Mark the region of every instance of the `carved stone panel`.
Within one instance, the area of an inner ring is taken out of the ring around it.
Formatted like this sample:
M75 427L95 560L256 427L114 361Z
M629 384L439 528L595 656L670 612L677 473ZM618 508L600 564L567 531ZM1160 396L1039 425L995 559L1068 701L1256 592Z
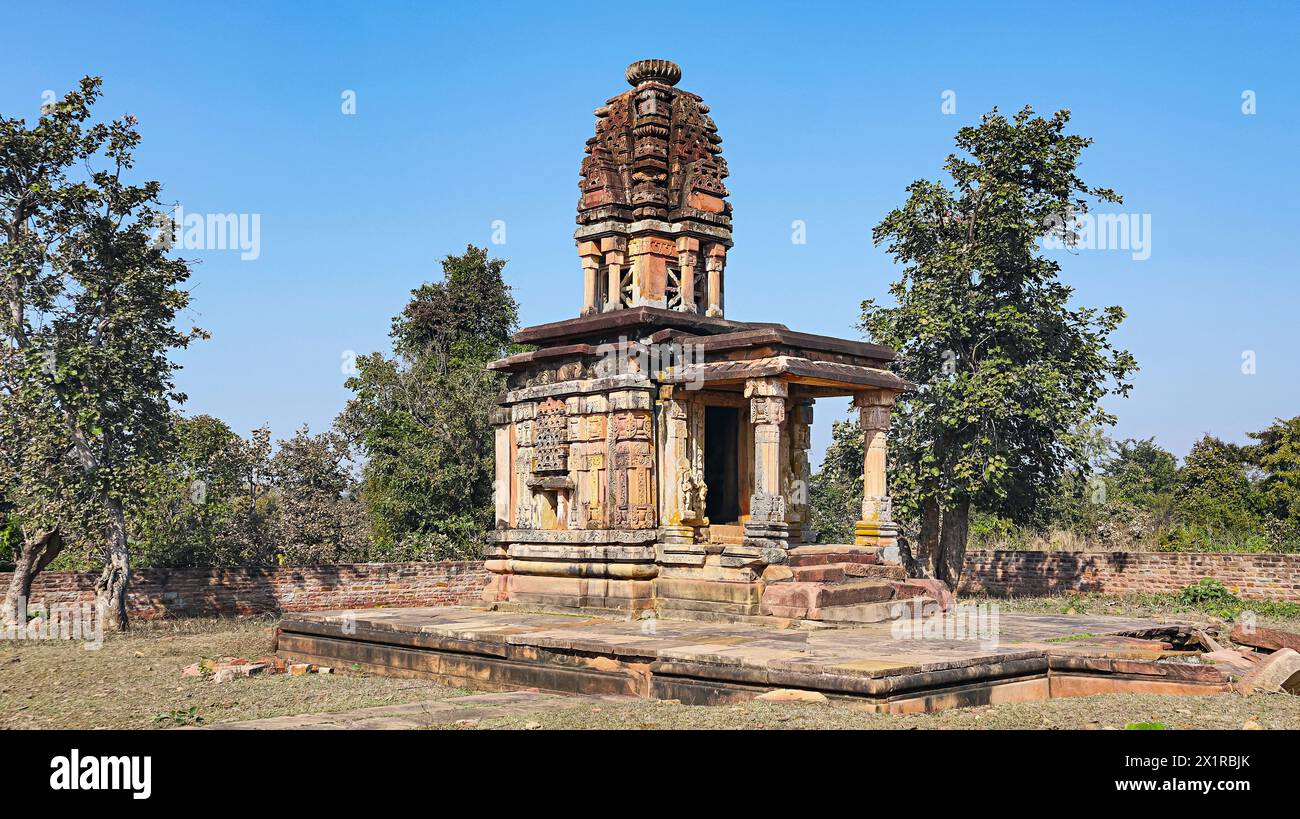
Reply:
M563 402L556 400L541 402L538 408L536 423L536 431L534 471L541 473L568 472L568 423Z

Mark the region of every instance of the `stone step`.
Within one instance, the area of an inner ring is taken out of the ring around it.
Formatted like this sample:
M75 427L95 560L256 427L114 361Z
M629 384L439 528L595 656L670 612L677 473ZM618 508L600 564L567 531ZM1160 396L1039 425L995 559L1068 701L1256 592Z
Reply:
M853 605L829 606L808 612L809 616L805 618L830 623L875 623L916 616L931 616L938 613L938 602L928 598L914 598L906 600L901 600Z
M893 585L887 581L871 579L831 584L795 581L767 584L762 596L762 611L776 616L806 618L808 612L830 606L840 606L882 602L893 598L895 591Z
M791 566L795 581L804 582L838 583L844 580L847 574L845 566L850 564L822 564L818 565Z
M804 545L791 548L788 553L788 561L791 566L810 566L840 563L875 564L880 562L879 550L871 547L857 547L850 545L818 545Z
M906 571L901 565L895 564L842 564L846 575L850 577L863 577L876 578L900 581L906 579Z
M816 598L817 607L879 602L893 599L895 594L894 586L891 582L874 579L863 579L845 582L823 585Z
M837 583L849 579L873 578L894 581L906 580L906 571L901 565L891 564L845 563L826 563L790 567L796 581ZM914 596L910 593L901 596Z

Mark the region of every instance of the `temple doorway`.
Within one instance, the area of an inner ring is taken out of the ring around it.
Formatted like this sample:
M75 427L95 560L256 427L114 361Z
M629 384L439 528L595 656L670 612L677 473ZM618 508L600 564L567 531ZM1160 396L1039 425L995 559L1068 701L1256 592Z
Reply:
M708 490L706 501L706 514L712 526L738 523L741 514L740 505L739 455L741 443L739 434L741 418L737 407L709 406L705 408L705 480Z

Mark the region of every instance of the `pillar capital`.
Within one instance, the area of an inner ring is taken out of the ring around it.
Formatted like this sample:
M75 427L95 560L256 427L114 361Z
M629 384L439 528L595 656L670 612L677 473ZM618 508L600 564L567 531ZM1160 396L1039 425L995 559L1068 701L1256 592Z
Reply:
M872 391L854 393L852 401L853 407L861 409L871 407L893 407L896 401L895 393L884 390L870 390Z
M895 394L880 390L855 394L853 401L853 406L859 409L861 424L865 431L884 432L889 428L891 410L895 402Z
M750 398L757 396L766 397L787 397L789 393L788 383L779 379L764 378L746 380L744 395Z

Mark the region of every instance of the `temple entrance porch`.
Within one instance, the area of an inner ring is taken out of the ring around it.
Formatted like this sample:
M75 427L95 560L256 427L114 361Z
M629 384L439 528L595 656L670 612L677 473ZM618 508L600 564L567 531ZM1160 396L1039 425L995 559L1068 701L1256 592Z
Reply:
M738 407L705 405L705 458L704 481L709 488L706 501L706 516L712 527L739 527L741 520L741 489L743 477L740 473L740 445L741 415Z

